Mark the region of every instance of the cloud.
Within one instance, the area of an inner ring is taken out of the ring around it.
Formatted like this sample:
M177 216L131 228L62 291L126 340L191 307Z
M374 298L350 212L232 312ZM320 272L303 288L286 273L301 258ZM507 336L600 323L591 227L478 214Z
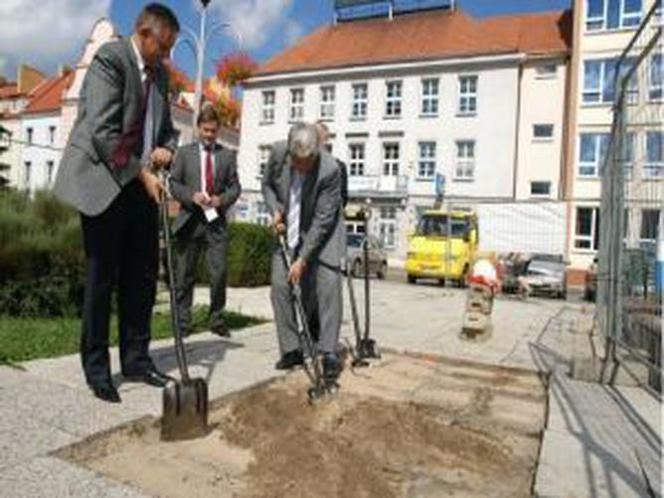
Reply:
M95 21L101 17L108 16L111 0L0 0L0 52L7 57L6 66L11 67L20 62L26 62L51 72L58 64L75 62L70 58L78 56L75 50L79 48L90 32Z
M294 0L226 0L212 4L222 21L229 22L242 38L242 49L247 50L257 49L267 42L269 37L275 35L275 30L280 27L284 27L287 38L289 33L296 33L296 22L288 19L288 12ZM298 37L303 29L299 28Z

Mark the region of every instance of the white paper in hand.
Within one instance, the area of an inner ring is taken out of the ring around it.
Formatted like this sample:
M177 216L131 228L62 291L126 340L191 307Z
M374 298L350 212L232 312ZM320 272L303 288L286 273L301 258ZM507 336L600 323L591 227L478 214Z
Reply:
M206 208L208 209L204 209L204 213L209 224L210 223L217 219L219 216L217 211L216 208Z

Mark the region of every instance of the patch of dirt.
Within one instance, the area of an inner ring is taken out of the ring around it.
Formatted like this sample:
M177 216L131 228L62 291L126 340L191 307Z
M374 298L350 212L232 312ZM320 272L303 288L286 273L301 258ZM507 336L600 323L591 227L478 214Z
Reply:
M511 497L530 496L544 413L544 391L536 376L523 376L481 367L437 364L420 359L392 356L370 369L342 375L342 389L336 397L311 407L306 399L306 377L298 372L267 385L229 396L210 415L215 428L206 438L188 442L160 443L156 426L143 431L127 430L106 436L68 455L75 461L141 489L149 495L176 497L204 496L324 498L343 497L379 498L402 497Z

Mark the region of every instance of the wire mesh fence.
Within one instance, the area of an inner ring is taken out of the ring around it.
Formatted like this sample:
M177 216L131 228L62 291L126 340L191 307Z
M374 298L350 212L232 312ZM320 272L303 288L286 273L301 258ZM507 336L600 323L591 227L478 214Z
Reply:
M662 60L662 29L661 2L656 2L619 58L615 72L616 97L607 164L602 175L602 194L600 212L602 227L600 238L597 307L599 326L606 339L608 357L614 365L610 375L616 375L618 365L661 400L662 262L664 255L664 130L662 126L664 107Z

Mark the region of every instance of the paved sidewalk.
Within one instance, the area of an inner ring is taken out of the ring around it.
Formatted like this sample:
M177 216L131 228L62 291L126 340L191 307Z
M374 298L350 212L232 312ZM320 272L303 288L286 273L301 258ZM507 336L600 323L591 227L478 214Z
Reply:
M555 373L550 384L550 408L535 489L540 496L584 497L643 496L644 482L635 453L652 476L660 461L659 405L636 389L613 390L569 380L565 374L569 366L572 326L593 311L579 304L566 304L553 300L498 300L494 309L494 335L484 343L468 343L458 338L465 298L464 291L423 285L411 286L394 282L376 282L372 288L372 329L380 347L396 350L435 354L498 365L512 366ZM146 415L161 415L161 390L142 385L122 384L119 389L124 403L110 406L93 398L85 387L77 355L25 363L22 370L0 366L0 497L137 497L142 495L126 486L49 456L56 449ZM270 323L236 332L231 340L222 340L208 332L187 340L193 374L207 378L212 399L278 375L273 366L277 356L274 326ZM229 309L271 319L268 288L229 290ZM176 365L171 340L154 341L152 349L156 363L166 371L175 372ZM353 342L349 309L347 305L343 335ZM208 297L205 289L197 289L196 301L203 304ZM113 350L114 371L118 371L117 350ZM360 280L355 282L357 295L362 300Z

